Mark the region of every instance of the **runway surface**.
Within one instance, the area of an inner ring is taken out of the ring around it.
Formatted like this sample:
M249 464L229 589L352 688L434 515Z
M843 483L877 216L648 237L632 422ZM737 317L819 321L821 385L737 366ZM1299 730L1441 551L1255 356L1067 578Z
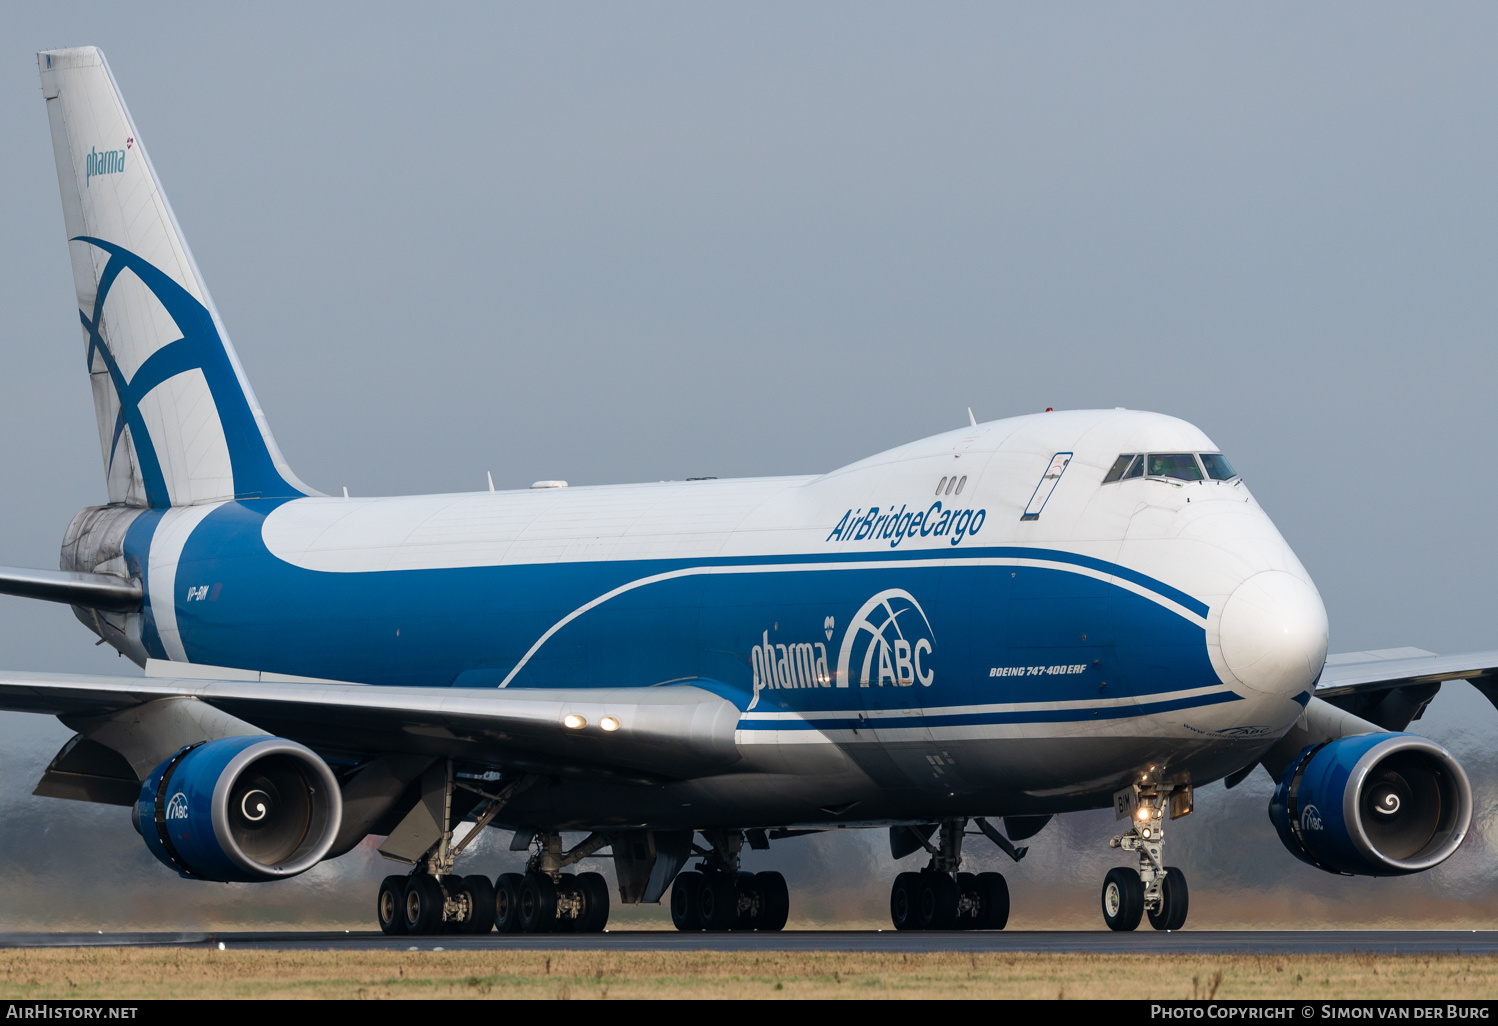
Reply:
M0 933L0 947L179 946L236 949L319 950L556 950L611 951L678 950L740 952L828 951L900 952L1000 952L1122 954L1208 954L1219 953L1308 954L1365 952L1385 954L1498 954L1498 931L1199 931L1117 933L1080 931L949 932L930 933L885 931L788 931L777 933L686 934L668 931L618 931L587 935L518 935L391 937L375 932Z

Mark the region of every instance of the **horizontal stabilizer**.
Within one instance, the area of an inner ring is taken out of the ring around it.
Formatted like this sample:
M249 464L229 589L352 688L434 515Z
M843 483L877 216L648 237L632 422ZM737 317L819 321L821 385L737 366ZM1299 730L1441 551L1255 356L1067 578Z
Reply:
M63 603L108 612L133 612L142 609L143 591L139 582L107 574L64 571L52 571L12 567L0 567L0 593Z

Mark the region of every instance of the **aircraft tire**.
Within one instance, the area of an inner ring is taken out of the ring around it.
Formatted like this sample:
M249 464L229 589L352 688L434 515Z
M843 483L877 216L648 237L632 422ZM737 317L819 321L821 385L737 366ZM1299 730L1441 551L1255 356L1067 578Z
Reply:
M978 874L976 882L980 911L978 928L986 930L1001 930L1005 928L1010 912L1010 895L1005 877L1001 874L993 872Z
M761 896L761 910L756 920L755 929L765 932L777 932L783 930L788 919L789 907L789 898L788 889L783 875L778 872L769 871L756 874L753 882Z
M543 873L529 872L524 875L520 890L519 913L522 932L535 934L551 932L557 919L557 887L550 877Z
M603 875L595 872L578 874L577 883L581 889L584 901L584 911L575 928L577 933L599 933L605 931L610 911L610 897L607 883Z
M570 900L579 906L583 905L585 899L576 877L571 874L561 874L556 883L556 890L558 910L552 923L550 933L566 933L579 932L580 916L564 915L560 908L564 900Z
M424 873L419 873L408 878L403 908L405 933L419 936L435 934L441 931L444 900L441 886L435 877Z
M486 934L494 928L495 902L494 885L487 877L476 875L464 877L448 877L447 883L450 890L467 898L468 914L463 918L451 924L459 934Z
M522 931L519 914L519 891L524 879L520 874L508 873L498 877L494 884L494 926L499 933L517 933Z
M701 929L699 910L700 894L703 882L703 873L692 871L679 873L671 885L670 907L673 924L678 931L693 932Z
M702 929L711 932L723 932L732 929L738 918L738 890L735 876L719 872L704 875L702 887L699 892L698 913Z
M755 874L742 871L737 874L737 889L740 897L749 897L748 907L739 911L732 928L736 931L751 931L755 929L757 908L763 904L763 899L755 882Z
M1131 868L1117 867L1107 873L1102 890L1101 899L1104 919L1110 930L1124 932L1135 930L1139 924L1143 913L1143 884L1137 871Z
M959 872L955 877L959 896L958 913L954 922L954 928L960 930L973 930L982 928L982 907L977 890L977 876L971 873ZM970 901L970 910L965 913L961 911L961 901L964 897Z
M399 875L385 877L380 886L377 899L377 918L381 931L388 936L397 936L405 934L404 906L407 878Z
M917 915L920 874L907 872L897 875L892 885L890 904L892 922L897 930L918 930L922 928Z
M920 875L920 883L917 893L917 917L923 930L949 930L955 928L959 893L957 883L950 874L942 872L925 872Z
M1182 929L1186 919L1189 907L1189 891L1183 872L1175 867L1167 867L1165 877L1162 883L1162 903L1160 909L1148 911L1148 916L1151 926L1157 930L1170 931Z

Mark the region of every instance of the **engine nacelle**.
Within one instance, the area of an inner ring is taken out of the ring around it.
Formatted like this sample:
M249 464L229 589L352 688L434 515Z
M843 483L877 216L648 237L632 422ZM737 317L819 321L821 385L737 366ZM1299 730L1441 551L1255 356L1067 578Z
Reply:
M285 739L258 735L221 738L185 748L152 771L143 784L135 808L135 823L149 849L161 861L188 876L220 882L246 882L287 878L305 871L327 856L341 825L343 797L328 765L308 748Z
M1299 859L1326 871L1350 875L1393 876L1428 870L1446 860L1464 840L1473 814L1469 779L1447 750L1423 737L1405 733L1376 733L1347 737L1307 747L1285 771L1270 802L1269 814L1283 843Z

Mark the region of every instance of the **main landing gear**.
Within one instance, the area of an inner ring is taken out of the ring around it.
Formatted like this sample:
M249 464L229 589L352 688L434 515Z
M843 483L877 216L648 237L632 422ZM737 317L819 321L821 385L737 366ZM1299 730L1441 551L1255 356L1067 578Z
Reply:
M694 870L680 873L671 885L670 909L673 923L678 931L780 931L787 921L789 909L788 890L783 876L777 872L748 873L739 870L739 857L744 835L736 831L704 832L711 849L692 848L703 859Z
M502 933L603 932L610 912L609 888L603 875L593 872L574 874L560 871L605 846L606 840L596 833L572 850L563 852L559 834L538 834L538 851L532 855L526 874L506 873L491 882L486 876L459 876L434 872L427 863L408 876L389 876L381 883L377 903L379 925L386 935L484 934L496 929Z
M524 874L502 874L494 884L494 926L500 933L603 932L607 923L610 909L607 883L602 875L595 872L578 874L562 873L562 869L592 854L608 842L603 836L595 833L570 851L562 851L560 834L540 833L534 839L535 850Z
M453 763L434 766L423 780L423 798L415 813L427 809L426 831L407 855L391 856L415 863L409 876L388 876L380 885L376 905L378 925L386 935L484 934L496 928L501 932L603 932L609 916L609 889L601 873L570 874L562 871L610 844L608 836L596 832L566 852L558 833L538 833L532 837L533 849L525 874L505 874L492 881L481 875L458 876L452 873L456 858L510 800L535 781L524 776L493 794L455 776ZM453 844L454 796L461 789L489 802L462 841ZM438 836L422 853L427 837Z
M1121 818L1127 815L1131 825L1129 832L1111 839L1110 847L1139 852L1139 870L1120 866L1109 871L1104 880L1101 897L1104 920L1112 931L1131 931L1137 928L1146 913L1152 927L1158 930L1179 930L1186 920L1189 906L1189 892L1184 874L1178 868L1165 866L1163 860L1164 822L1167 810L1174 819L1191 812L1191 791L1189 786L1175 789L1135 785L1115 794L1115 808Z
M930 864L918 873L902 873L897 876L891 890L890 906L893 925L899 930L1003 929L1007 923L1010 905L1007 882L1001 874L992 872L977 874L959 872L962 842L967 819L951 819L939 825L939 844L934 845L915 828L899 828L910 832L904 843L914 842L931 853Z

